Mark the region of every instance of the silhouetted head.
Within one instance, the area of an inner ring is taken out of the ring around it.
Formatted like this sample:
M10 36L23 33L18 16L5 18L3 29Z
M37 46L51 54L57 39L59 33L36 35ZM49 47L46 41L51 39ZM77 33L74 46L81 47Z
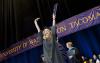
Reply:
M73 47L73 43L71 42L67 42L66 45L67 48L69 48Z

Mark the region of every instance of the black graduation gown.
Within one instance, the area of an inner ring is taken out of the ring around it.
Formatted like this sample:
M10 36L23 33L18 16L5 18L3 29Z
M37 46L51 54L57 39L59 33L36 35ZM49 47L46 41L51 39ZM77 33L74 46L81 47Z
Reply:
M45 59L45 63L65 63L64 59L61 53L58 48L57 44L56 40L57 42L56 37L57 39L56 34L56 28L57 27L53 26L51 28L52 33L52 37L51 40L47 41L49 40L43 40L41 31L39 34L40 40L42 43L43 41L43 54Z

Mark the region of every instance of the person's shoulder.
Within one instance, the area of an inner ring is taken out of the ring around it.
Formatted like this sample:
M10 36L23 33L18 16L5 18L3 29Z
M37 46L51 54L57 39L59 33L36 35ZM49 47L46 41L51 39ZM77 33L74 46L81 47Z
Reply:
M79 50L75 47L73 47L72 50Z

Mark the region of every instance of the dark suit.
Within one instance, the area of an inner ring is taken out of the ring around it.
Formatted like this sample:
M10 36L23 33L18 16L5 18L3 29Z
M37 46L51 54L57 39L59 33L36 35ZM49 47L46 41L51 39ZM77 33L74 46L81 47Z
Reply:
M68 61L68 63L82 63L82 61L81 57L77 48L73 47L67 51Z

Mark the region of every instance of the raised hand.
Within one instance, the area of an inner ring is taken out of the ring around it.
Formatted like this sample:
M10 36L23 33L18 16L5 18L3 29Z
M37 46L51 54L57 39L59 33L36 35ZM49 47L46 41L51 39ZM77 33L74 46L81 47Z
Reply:
M53 12L52 16L53 20L52 26L55 26L56 23L55 18L56 20L56 15L58 4L57 2L54 6Z
M34 20L34 24L35 23L41 18L37 18Z
M34 23L36 27L38 32L40 32L40 28L37 22L40 18L36 18L34 21Z

